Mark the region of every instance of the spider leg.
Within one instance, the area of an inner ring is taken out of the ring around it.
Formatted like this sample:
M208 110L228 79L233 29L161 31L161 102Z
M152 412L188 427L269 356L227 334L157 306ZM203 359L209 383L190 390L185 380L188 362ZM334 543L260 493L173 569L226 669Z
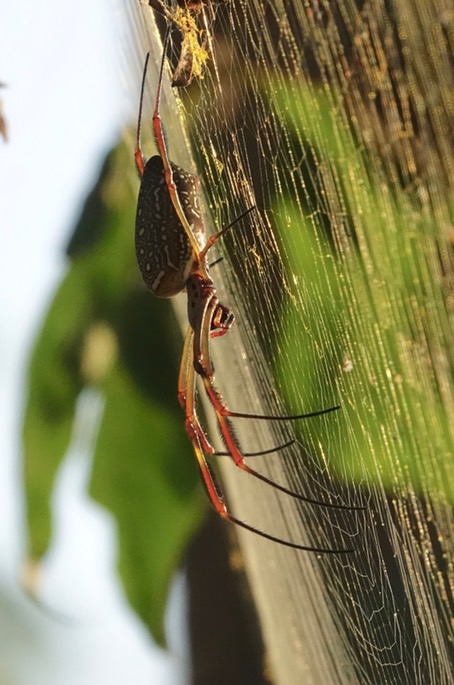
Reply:
M191 440L203 483L211 503L216 512L224 519L257 535L273 542L295 549L312 552L331 554L341 554L350 553L355 550L346 548L338 549L313 547L291 542L274 536L246 523L230 514L224 502L214 479L213 474L205 455L213 453L213 449L203 432L198 420L195 409L195 375L191 355L194 337L191 327L186 335L179 374L178 395L180 403L186 411L186 430Z
M166 32L163 49L163 54L160 67L155 106L152 119L155 138L159 153L163 164L165 179L171 201L180 222L190 242L196 261L204 271L206 276L206 271L200 258L200 247L185 215L180 201L174 180L163 129L160 113L160 106L165 58L170 35L170 26Z
M169 24L165 36L158 80L154 112L152 117L153 129L157 147L161 158L164 171L164 175L170 199L183 229L190 243L192 249L194 260L201 274L208 279L207 267L205 258L207 253L214 243L242 218L255 209L255 206L249 208L219 232L209 238L202 250L196 238L193 230L184 212L177 189L169 156L160 113L160 107L166 51L169 43L171 29ZM135 150L134 154L136 167L141 178L144 174L146 160L141 149L141 136L143 101L147 69L150 55L147 53L144 65L142 80Z
M274 453L285 449L291 446L296 442L292 439L287 442L277 446L264 450L252 452L244 452L243 455L245 457L250 457L261 456ZM219 456L231 456L229 452L225 451L219 452L221 451L215 451L212 455Z
M193 434L197 434L201 447L203 444L203 452L206 454L212 454L216 456L231 456L229 452L223 452L215 451L207 439L201 426L195 411L195 400L187 401L187 389L195 384L194 375L194 367L192 359L192 354L194 335L191 327L189 327L184 342L178 382L178 400L188 419L188 423L186 430L192 439ZM266 455L286 448L295 443L293 439L283 444L266 450L248 453L244 455L249 457ZM228 329L223 330L224 334Z
M348 506L322 501L299 494L288 488L279 484L247 465L238 445L234 434L229 423L229 417L236 415L228 410L223 399L214 382L214 373L210 356L210 342L212 323L219 305L217 295L213 294L204 306L197 325L194 338L194 362L197 372L201 377L207 394L215 412L218 424L228 451L236 466L256 478L282 492L294 498L311 504L328 508L350 510L365 510L363 506Z
M256 209L255 204L246 210L238 216L230 223L224 227L219 231L213 235L208 239L204 248L200 253L200 259L204 259L208 252L217 240L221 237L237 223L242 220L245 216Z
M203 430L201 426L196 412L195 401L195 375L194 366L192 362L192 355L194 335L192 328L189 327L185 338L180 366L178 385L178 400L185 413L185 426L186 432L193 443L196 441L204 454L213 454L214 450Z
M211 503L215 510L222 518L259 536L287 547L300 550L318 553L331 554L345 554L354 552L354 549L345 548L337 549L316 547L303 545L282 539L267 533L253 526L246 523L230 514L219 492L215 482L213 476L202 449L196 437L193 437L192 441L195 454L204 485Z
M141 87L139 106L138 121L136 135L136 144L134 154L136 167L141 179L143 177L145 166L145 159L141 149L141 136L142 120L143 102L146 76L150 53L148 52L146 56L143 71Z
M193 332L191 327L188 327L185 337L180 365L178 384L178 400L182 408L186 413L187 392L189 371L188 366L190 362L190 355L193 345Z

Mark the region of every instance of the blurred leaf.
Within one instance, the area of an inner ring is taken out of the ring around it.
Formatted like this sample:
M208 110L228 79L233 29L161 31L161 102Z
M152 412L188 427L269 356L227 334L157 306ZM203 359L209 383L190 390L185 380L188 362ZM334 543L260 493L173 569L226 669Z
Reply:
M197 473L176 395L180 341L169 303L155 299L142 285L135 262L133 240L135 201L124 178L124 171L131 163L125 149L119 148L108 156L96 186L90 194L69 247L71 262L68 272L55 295L33 353L30 367L29 394L24 425L25 476L31 554L35 558L42 556L48 547L52 534L50 499L57 471L69 445L77 397L84 387L97 387L102 393L106 404L95 452L91 489L93 497L112 512L117 522L119 534L119 569L129 601L159 641L163 639L162 619L168 586L186 544L201 518L205 503L197 487Z
M338 218L327 200L329 224L322 230L306 187L299 200L306 212L295 199L276 198L279 231L295 294L304 309L289 305L277 370L284 386L290 377L294 385L287 384L289 406L298 406L298 397L307 397L307 411L341 403L335 442L333 438L333 415L319 420L316 442L330 445L329 457L341 478L382 483L394 491L412 486L416 491L436 493L454 503L454 463L450 455L449 419L442 390L453 371L446 300L439 260L437 223L421 211L417 200L396 186L393 193L379 183L368 162L354 146L352 133L336 120L336 111L324 92L302 89L297 94L293 89L279 91L273 96L286 113L286 124L293 135L298 135L297 123L303 120L306 139L299 144L311 151L311 163L325 170L322 186L315 190L314 206L335 194L330 182L341 187L347 213ZM302 355L301 340L294 331L307 329ZM293 370L297 363L301 385L295 383ZM328 403L320 405L320 396L331 397ZM362 456L360 464L354 457L358 451ZM309 176L317 176L313 167ZM332 395L335 382L337 397ZM439 473L447 477L440 482ZM338 239L344 229L344 240Z

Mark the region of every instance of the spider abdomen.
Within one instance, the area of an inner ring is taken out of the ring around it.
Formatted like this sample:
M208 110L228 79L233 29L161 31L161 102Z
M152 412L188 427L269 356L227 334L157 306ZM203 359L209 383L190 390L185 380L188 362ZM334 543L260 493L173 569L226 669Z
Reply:
M135 239L136 257L145 284L157 297L172 297L183 290L194 263L195 258L190 242L173 206L165 178L161 156L155 155L145 165L139 193L136 218ZM196 239L202 249L206 241L204 227L198 197L198 178L170 161L173 179L181 206Z

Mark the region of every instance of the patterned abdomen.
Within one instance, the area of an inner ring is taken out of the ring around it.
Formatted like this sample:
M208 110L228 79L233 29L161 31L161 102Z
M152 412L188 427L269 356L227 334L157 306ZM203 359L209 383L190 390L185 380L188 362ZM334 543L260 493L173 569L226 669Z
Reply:
M157 297L172 297L183 290L193 264L194 257L191 245L184 229L179 220L172 203L166 183L161 156L155 155L146 163L138 197L135 234L135 244L137 261L145 284ZM171 162L173 179L183 211L201 248L204 246L206 238L198 200L198 178Z

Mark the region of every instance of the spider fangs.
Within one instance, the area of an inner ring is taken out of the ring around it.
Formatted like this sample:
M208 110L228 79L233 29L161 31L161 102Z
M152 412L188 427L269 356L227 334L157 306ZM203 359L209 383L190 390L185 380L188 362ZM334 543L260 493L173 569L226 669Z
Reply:
M289 496L318 506L353 510L365 507L351 507L315 500L296 493L264 476L247 465L229 423L232 418L245 418L267 420L295 420L328 413L339 407L293 416L266 416L232 411L228 409L214 382L214 372L210 355L210 339L226 334L234 322L234 313L219 301L214 284L209 274L207 254L212 245L230 228L231 224L207 239L199 204L197 178L169 160L159 111L165 58L169 34L169 29L165 39L153 116L153 129L159 153L146 161L141 150L141 125L143 98L149 54L145 61L141 91L135 153L135 161L141 180L137 209L135 238L137 261L146 285L157 297L171 297L186 290L188 299L188 314L189 326L184 343L178 383L178 399L185 413L185 429L192 443L204 485L214 508L221 517L264 538L292 548L325 553L345 553L354 551L350 549L317 548L298 544L278 538L242 521L230 514L219 492L206 457L215 453L199 421L196 411L196 374L200 377L215 414L227 451L237 467Z

